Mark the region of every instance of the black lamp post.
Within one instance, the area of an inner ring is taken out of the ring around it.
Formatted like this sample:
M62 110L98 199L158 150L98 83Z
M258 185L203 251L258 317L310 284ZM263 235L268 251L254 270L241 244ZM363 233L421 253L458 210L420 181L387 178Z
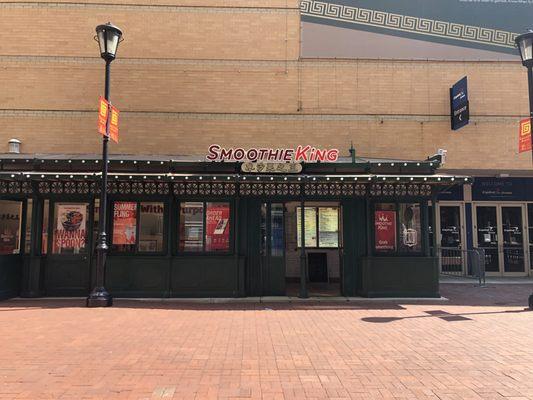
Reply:
M529 30L529 31L516 37L515 42L519 50L523 65L527 68L528 72L529 104L530 102L530 127L533 127L533 30ZM529 308L533 310L533 293L529 297ZM531 139L533 145L533 133ZM532 160L533 158L533 150L532 152Z
M108 156L108 143L109 139L108 134L103 137L102 166L102 173L100 203L99 216L99 229L97 245L96 283L86 302L87 307L107 307L112 305L112 298L105 288L104 283L106 255L108 250L106 230L107 190ZM108 22L107 24L97 26L95 39L99 44L101 56L106 61L105 72L105 99L109 102L110 84L110 64L115 58L118 45L122 40L122 30ZM106 126L106 132L109 133L109 117Z

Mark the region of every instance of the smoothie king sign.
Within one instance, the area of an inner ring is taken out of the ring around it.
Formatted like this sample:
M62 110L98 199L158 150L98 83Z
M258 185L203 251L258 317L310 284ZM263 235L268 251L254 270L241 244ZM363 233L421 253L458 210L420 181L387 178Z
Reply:
M396 226L395 211L375 211L375 249L378 251L395 251L396 247Z
M293 162L297 163L302 162L337 162L339 155L339 150L335 149L317 148L310 145L300 145L295 148L258 148L254 147L247 149L239 147L226 148L217 144L213 144L209 147L206 159L210 161L226 161L249 162Z

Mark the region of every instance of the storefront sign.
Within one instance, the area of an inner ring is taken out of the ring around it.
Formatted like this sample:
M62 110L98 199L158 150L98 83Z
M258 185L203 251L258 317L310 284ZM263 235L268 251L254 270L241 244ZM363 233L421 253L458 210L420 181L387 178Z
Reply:
M396 211L375 211L375 250L380 251L396 251Z
M531 143L531 119L527 118L520 121L519 138L519 153L525 152L527 151L531 151L532 148Z
M113 219L113 234L112 243L115 245L131 245L136 243L136 231L137 209L137 203L133 202L114 202Z
M527 195L526 190L526 178L499 178L481 177L475 179L472 188L472 200L477 201L486 201L499 200L516 201L525 200Z
M224 251L229 249L229 222L230 214L229 204L225 203L208 203L206 215L206 251L217 251L222 250Z
M337 162L339 154L339 149L322 149L313 147L310 145L300 145L295 148L252 148L248 149L240 148L225 148L217 144L214 144L209 147L206 159L210 161L264 162Z
M72 249L74 253L77 253L86 246L86 234L87 204L57 204L56 207L57 216L56 229L54 233L54 253L62 253L61 249L65 248Z
M274 174L279 173L283 174L296 173L300 173L302 170L302 165L298 163L289 162L285 163L257 162L246 162L241 165L241 171L247 173L257 173Z
M456 130L468 124L469 122L469 106L467 84L467 77L465 76L450 88L451 119L451 129Z

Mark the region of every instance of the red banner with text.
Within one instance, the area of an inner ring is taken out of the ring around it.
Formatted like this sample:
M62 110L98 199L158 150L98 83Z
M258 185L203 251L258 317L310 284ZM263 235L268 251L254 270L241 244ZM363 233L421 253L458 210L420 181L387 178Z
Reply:
M396 250L396 211L375 211L375 250L383 252L392 251Z
M531 144L531 122L530 118L520 120L519 139L519 153L529 151L532 149Z
M206 220L206 241L205 245L206 251L229 251L229 234L230 230L229 223L230 211L229 204L225 203L207 203Z

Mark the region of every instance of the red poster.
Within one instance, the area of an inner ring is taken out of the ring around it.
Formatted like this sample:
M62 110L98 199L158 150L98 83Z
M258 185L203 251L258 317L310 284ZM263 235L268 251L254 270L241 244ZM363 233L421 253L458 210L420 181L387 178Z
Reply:
M107 134L106 129L107 122L109 113L109 103L102 97L100 97L99 100L98 121L98 131L100 134L105 136Z
M375 251L395 251L396 247L396 211L375 211Z
M520 121L519 138L519 153L531 150L531 120L528 118Z
M133 202L114 202L113 219L113 234L112 243L115 245L131 245L136 243L136 227L137 207L137 203Z
M207 203L206 220L206 251L221 251L229 250L229 233L230 229L229 224L229 204L219 203Z

